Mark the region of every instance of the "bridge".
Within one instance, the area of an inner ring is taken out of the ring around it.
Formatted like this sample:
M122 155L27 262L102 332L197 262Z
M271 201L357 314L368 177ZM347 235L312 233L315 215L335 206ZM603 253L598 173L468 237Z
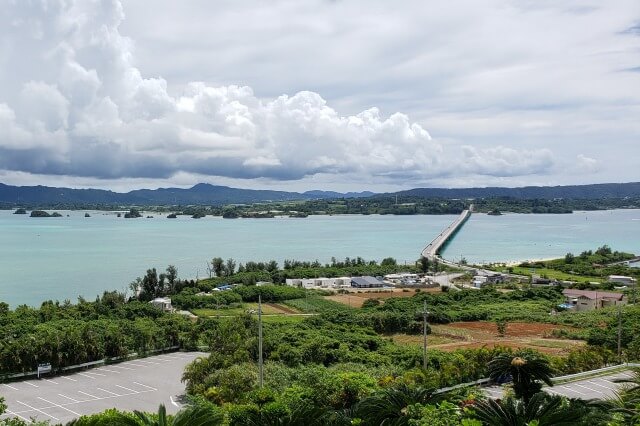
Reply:
M473 209L473 204L468 209L463 211L458 218L445 229L430 243L422 250L421 256L431 260L438 258L441 250L453 237L469 218Z

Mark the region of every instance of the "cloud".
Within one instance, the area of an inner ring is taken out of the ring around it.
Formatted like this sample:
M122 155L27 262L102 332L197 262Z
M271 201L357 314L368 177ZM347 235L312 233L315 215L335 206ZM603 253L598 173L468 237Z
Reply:
M304 17L299 24L287 20L287 31L265 47L262 55L238 43L223 44L225 37L233 37L233 12L220 5L220 16L228 18L227 24L220 22L220 40L207 41L196 36L200 22L194 22L188 45L175 47L178 40L165 40L168 51L154 59L165 63L166 79L159 73L142 73L135 41L122 33L126 11L117 0L11 2L0 15L0 170L46 175L119 180L123 178L165 181L179 175L230 179L305 180L320 176L343 176L357 181L401 184L466 176L497 178L550 174L558 162L551 148L512 144L499 141L458 143L432 137L424 125L404 113L384 113L393 102L393 95L380 107L368 106L346 114L316 91L304 90L302 76L321 70L338 77L347 66L360 77L341 82L332 77L332 89L361 84L376 88L372 92L404 94L414 88L424 94L423 80L428 80L432 98L419 96L426 107L436 101L446 112L433 120L425 112L417 113L440 129L469 125L455 131L472 135L519 131L534 136L554 129L557 123L543 115L504 122L505 114L451 113L443 94L474 109L486 101L519 103L525 97L542 103L547 96L543 90L553 79L568 77L557 67L535 84L521 85L530 70L542 72L541 66L516 65L511 58L521 57L521 44L511 41L497 51L486 51L489 67L471 61L462 67L442 46L449 41L437 24L427 30L440 49L431 44L422 51L396 49L397 36L407 42L422 37L407 14L387 13L382 3L372 5L373 14L353 15L355 6L342 2L279 3L276 8L257 6L250 11L245 24L249 34L272 33L278 27L270 24L283 7ZM276 81L275 88L286 84L301 89L290 95L257 96L250 86L229 84L219 85L172 77L177 67L201 76L206 66L192 67L192 58L183 62L179 56L185 48L214 43L216 55L195 55L223 63L233 54L240 63L250 58L262 67L236 67L241 77L254 68ZM268 58L278 58L292 47L307 65L286 75L269 68ZM341 45L372 26L379 31L357 51ZM442 18L464 29L469 23L469 17L445 7ZM582 84L572 84L554 100L573 102L577 93L583 96ZM493 33L482 30L476 39L481 47L493 43ZM165 38L190 29L166 23ZM394 62L372 67L368 60L382 54ZM458 76L458 69L475 71L456 82L444 77L449 73ZM491 20L519 15L517 8L507 8ZM593 10L582 10L580 19L593 20ZM519 91L508 92L506 83L518 81ZM407 77L407 86L399 87L395 75ZM319 8L332 19L312 18ZM541 6L532 13L550 15L549 9ZM308 30L313 34L299 39L293 36ZM523 28L530 29L534 23L528 20ZM620 90L604 85L617 95ZM299 43L312 42L306 49ZM327 71L328 64L338 67Z
M575 168L578 173L595 173L601 170L601 165L599 161L593 158L591 158L582 154L577 154Z

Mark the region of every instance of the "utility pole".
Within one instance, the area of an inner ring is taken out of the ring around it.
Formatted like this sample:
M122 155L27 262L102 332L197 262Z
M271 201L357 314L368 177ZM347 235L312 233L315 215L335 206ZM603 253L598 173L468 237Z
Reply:
M423 312L423 368L426 372L428 359L427 358L427 327L428 329L427 318L428 313L427 310L427 303L425 299L424 301Z
M261 295L259 295L258 308L258 347L259 355L258 353L259 373L259 387L262 388L263 386L263 379L264 375L263 368L263 352L262 345L263 347L262 324L262 314Z
M618 332L617 339L618 359L620 364L622 364L622 350L621 346L622 334L622 322L621 309L621 305L618 305Z

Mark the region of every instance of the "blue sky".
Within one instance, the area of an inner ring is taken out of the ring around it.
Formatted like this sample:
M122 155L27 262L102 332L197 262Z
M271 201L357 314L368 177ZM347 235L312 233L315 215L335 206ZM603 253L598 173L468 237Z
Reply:
M199 1L52 1L12 1L0 11L0 182L21 185L39 184L124 190L141 187L184 186L205 182L248 188L363 190L391 190L423 186L449 187L547 185L635 181L640 177L640 4L636 1L560 1L456 0L449 2L350 0Z

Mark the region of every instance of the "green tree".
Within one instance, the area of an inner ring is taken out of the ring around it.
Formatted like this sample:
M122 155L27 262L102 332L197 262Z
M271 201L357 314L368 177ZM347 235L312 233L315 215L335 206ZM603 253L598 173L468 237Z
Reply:
M490 378L497 381L501 381L510 378L513 380L513 387L516 398L523 399L526 404L532 396L540 391L543 383L552 386L552 370L547 359L528 353L515 354L499 354L488 363L488 372Z
M365 424L378 425L391 424L399 426L403 426L408 424L410 418L407 414L408 407L415 404L424 404L436 402L438 398L434 393L433 389L418 387L412 387L405 384L402 384L397 386L380 391L369 396L360 401L355 409L357 417L363 420Z
M219 277L223 276L224 266L224 261L222 258L218 257L214 257L211 261L210 271L218 277Z
M110 425L117 426L217 426L223 423L223 415L218 411L209 406L199 405L190 406L180 411L174 416L167 416L165 405L160 405L157 415L151 415L138 411L134 411L134 418L124 413L110 420Z
M234 275L236 266L236 263L234 259L230 258L225 262L224 269L224 275L226 276L230 276Z
M596 406L591 406L588 402L573 400L566 400L557 395L549 395L543 392L535 393L528 401L510 397L500 400L490 399L476 402L473 406L474 417L482 422L485 426L570 426L592 424L600 424L597 419L602 419L606 416L598 410Z

